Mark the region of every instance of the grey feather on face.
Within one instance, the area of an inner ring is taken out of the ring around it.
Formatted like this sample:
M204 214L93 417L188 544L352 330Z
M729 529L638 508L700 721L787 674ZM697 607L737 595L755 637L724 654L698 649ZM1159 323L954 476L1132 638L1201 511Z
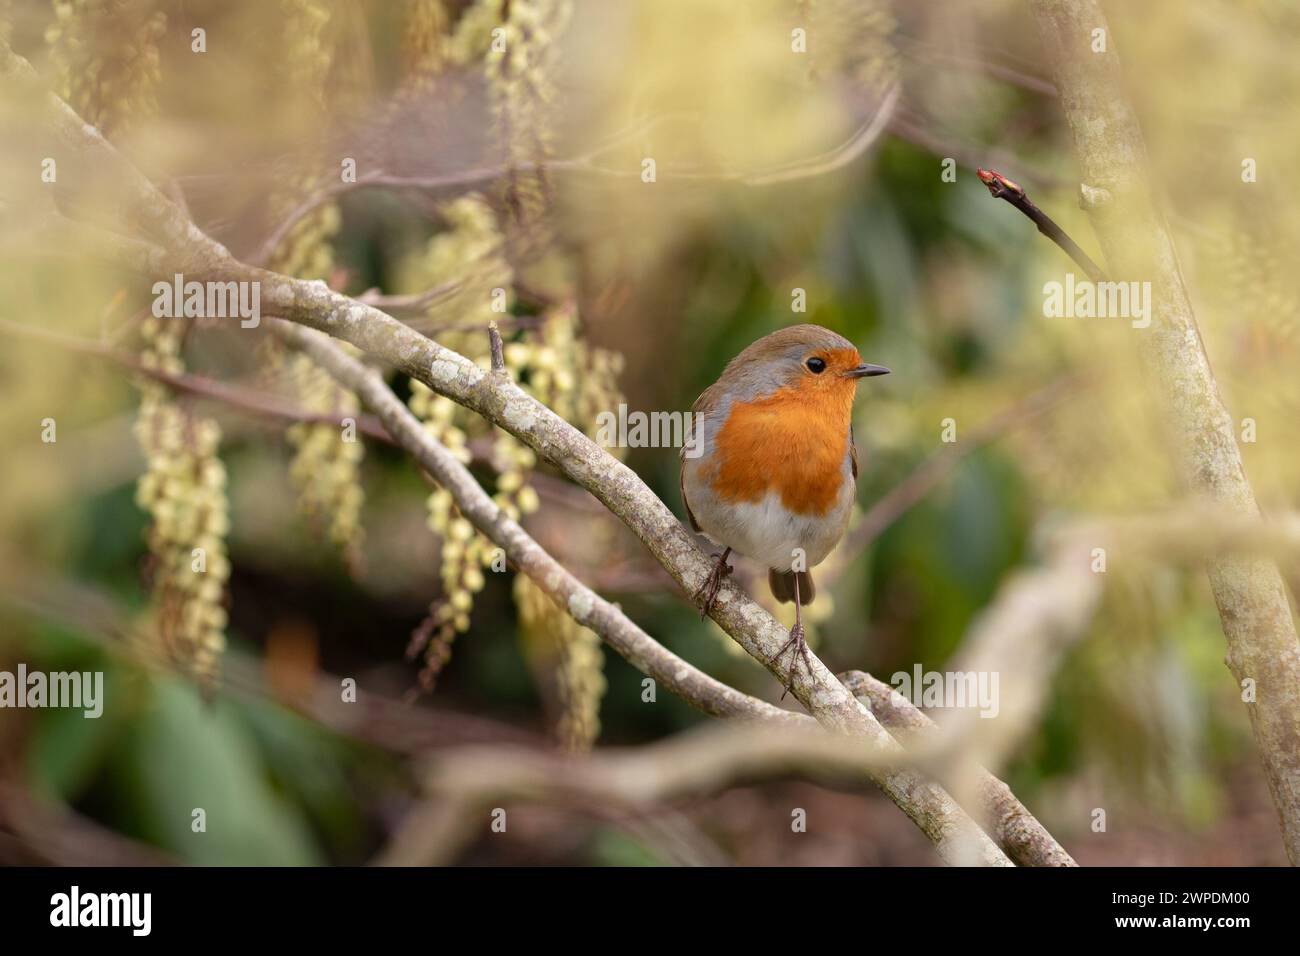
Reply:
M717 382L723 385L735 400L751 401L792 383L805 373L804 360L814 352L856 348L853 344L838 334L817 325L803 324L780 329L754 342L729 363Z

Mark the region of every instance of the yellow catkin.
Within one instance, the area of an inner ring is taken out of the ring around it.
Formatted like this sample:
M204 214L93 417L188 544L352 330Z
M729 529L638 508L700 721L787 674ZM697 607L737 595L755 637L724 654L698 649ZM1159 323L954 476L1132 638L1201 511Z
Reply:
M157 92L160 81L159 42L166 28L166 16L160 3L143 0L53 0L54 19L45 32L52 62L60 78L60 93L81 116L110 138L141 119L157 114Z
M563 416L591 431L598 412L618 405L617 379L622 357L587 347L581 338L573 306L557 307L530 321L521 332L512 328L514 274L506 254L506 235L490 202L482 195L469 194L439 208L445 228L399 268L399 291L415 293L452 281L456 288L432 306L429 318L452 329L437 331L440 342L488 366L488 323L498 320L506 336L505 362L513 378ZM482 63L489 81L498 133L512 166L543 162L550 156L550 136L545 120L552 99L553 37L568 16L568 0L513 0L508 7L500 0L479 0L468 7L449 31L436 5L413 2L406 7L407 76ZM498 552L457 513L447 492L438 488L428 497L429 527L441 540L441 595L411 639L410 655L423 655L422 688L430 689L449 659L455 635L468 629L474 594L482 584L482 572ZM536 464L534 454L514 437L488 427L478 418L413 382L410 406L432 435L467 462L471 441L489 439L487 454L497 474L493 497L506 515L518 519L537 509L539 501L527 478ZM508 223L516 231L524 219L536 220L544 211L544 182L536 181L527 196L517 177L512 177L515 192L507 191ZM591 696L581 689L592 683L591 672L603 683L600 654L577 646L569 660L575 702ZM567 726L563 735L576 741L585 737L579 726L594 726L594 717Z
M514 595L526 649L534 667L554 681L555 697L558 703L555 733L562 747L571 751L588 751L599 737L600 724L599 717L600 707L607 685L603 672L603 653L599 637L589 629L580 625L563 609L559 607L527 576L520 574L515 577Z
M137 484L136 502L152 516L148 539L152 561L152 584L157 604L154 615L157 638L170 657L210 691L215 684L226 639L226 585L231 571L226 549L229 520L225 469L217 455L221 432L215 421L192 415L180 407L162 384L142 380L140 413L134 431L148 468ZM182 324L178 319L147 319L144 324L142 362L176 375L184 369L178 353Z
M623 368L623 357L618 353L590 346L582 339L576 309L571 302L556 304L546 310L531 341L512 343L506 350L506 362L527 375L524 388L562 417L593 435L598 414L615 408L624 400L616 381ZM625 453L622 448L610 448L610 453L620 457Z
M146 460L146 470L137 483L136 500L152 519L147 533L154 604L145 616L144 650L152 656L165 654L209 691L215 686L226 641L229 513L225 469L218 455L221 433L217 422L186 411L163 383L140 379L141 402L133 431ZM54 0L54 19L45 34L63 94L78 112L111 138L156 115L160 67L158 43L167 26L160 4L135 0ZM183 319L149 317L140 325L141 363L175 375L184 372L182 349L188 325Z
M432 75L440 71L447 62L446 47L449 39L450 17L443 0L404 0L404 25L402 41L403 74L408 79Z
M488 51L493 38L493 31L499 28L505 15L505 0L474 0L458 18L451 33L443 45L442 52L447 64L462 67L482 62Z
M465 518L458 513L448 491L437 487L427 499L428 527L441 540L440 559L441 598L431 606L429 614L413 634L408 657L424 656L420 677L421 687L427 692L432 690L439 675L449 660L455 635L468 630L474 596L484 585L483 565L491 560L484 541ZM464 431L452 422L458 408L450 400L436 395L420 382L412 381L409 403L413 413L424 422L426 430L461 462L467 464L471 457Z
M1300 301L1285 278L1286 272L1282 265L1285 255L1279 255L1279 250L1285 250L1284 237L1263 235L1264 229L1256 223L1244 222L1238 228L1215 237L1212 243L1211 263L1220 270L1226 301L1233 303L1233 310L1242 326L1251 330L1244 346L1261 354L1274 356L1300 344Z
M897 25L888 4L882 0L800 0L795 9L798 25L807 30L809 47L808 76L814 82L828 76L843 76L851 79L855 89L878 93L897 80L899 69L898 55L891 41Z
M510 214L515 240L538 248L547 238L543 217L550 202L550 186L545 166L552 157L554 141L552 117L556 100L556 37L562 32L572 14L571 0L511 0L506 18L494 29L484 60L496 135L509 169L503 195Z
M360 518L365 496L359 477L365 449L352 427L328 422L300 423L288 429L287 438L295 450L289 473L298 495L299 508L313 526L323 530L340 550L353 574L361 574L364 533ZM332 5L321 0L280 0L285 26L284 67L294 89L302 91L309 99L304 106L324 116L334 40L339 35L332 20ZM333 240L340 228L340 212L336 203L326 203L296 223L272 254L268 265L275 271L301 278L328 279L334 267ZM268 372L284 374L298 403L309 413L355 419L361 408L359 399L301 353L285 356L272 344L264 352ZM276 216L286 216L299 202L322 184L320 178L288 173L291 184L272 205Z
M300 507L308 519L325 531L330 541L338 547L354 572L359 572L360 550L363 534L360 518L364 495L359 480L359 467L364 455L364 447L355 426L360 404L355 394L338 386L331 377L304 356L296 354L288 358L293 389L302 406L312 412L339 418L341 423L297 423L289 428L287 436L296 449L289 475L298 493Z
M285 25L284 40L284 60L297 89L314 98L317 111L323 113L326 88L332 53L330 39L331 4L323 0L280 0L281 14Z
M462 330L439 336L439 340L486 365L488 361L488 322L509 318L504 310L512 304L513 273L502 252L503 242L491 207L482 196L471 194L444 205L439 212L447 227L401 269L401 287L416 291L454 278L459 284L456 291L438 305L438 313ZM449 659L455 635L468 630L474 597L484 584L484 568L491 565L498 551L454 510L449 493L438 488L428 497L429 527L441 540L441 595L411 639L410 656L423 655L421 686L430 690ZM431 434L464 463L471 461L470 444L473 436L489 442L488 455L498 475L493 498L505 514L517 519L539 507L536 493L528 484L528 475L536 464L534 454L511 435L489 428L478 418L414 380L409 405Z

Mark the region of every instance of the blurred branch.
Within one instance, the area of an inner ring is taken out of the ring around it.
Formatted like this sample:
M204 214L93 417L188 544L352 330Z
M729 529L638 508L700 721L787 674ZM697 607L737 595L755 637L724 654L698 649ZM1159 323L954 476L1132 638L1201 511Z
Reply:
M1096 0L1030 0L1070 129L1082 179L1081 194L1113 277L1153 284L1151 327L1136 332L1145 363L1162 394L1179 445L1186 484L1209 501L1253 519L1260 513L1236 442L1234 421L1223 403L1199 330L1171 235L1158 207L1146 167L1146 146L1138 120L1125 91L1113 32ZM1221 555L1210 562L1209 577L1228 646L1227 663L1238 683L1254 680L1257 694L1248 711L1291 863L1300 863L1300 650L1288 595L1275 565L1260 558ZM1092 52L1092 35L1097 28L1106 32L1110 45L1104 53Z
M52 250L57 256L68 257L87 256L110 264L153 274L162 270L165 259L164 251L152 243L126 236L71 219L58 212L50 211L24 229L6 237L4 251L9 252L11 247L28 255L33 249ZM0 202L0 219L12 214L7 203Z
M976 616L953 659L945 665L945 673L971 676L991 682L995 719L986 719L985 711L971 706L939 711L936 717L941 779L963 806L977 802L984 788L984 768L1002 768L1032 730L1052 690L1054 676L1067 650L1086 635L1106 578L1092 569L1091 542L1071 527L1049 544L1051 555L1043 564L1015 571L1002 583L994 600ZM929 740L914 741L910 749L914 752L929 747Z
M992 78L1037 94L1055 97L1058 93L1051 82L1030 72L997 62L988 55L991 51L976 49L978 56L964 57L948 52L935 44L901 37L901 43L906 53L931 65L945 65L985 74Z
M818 157L795 162L763 173L741 174L734 177L736 181L748 186L765 186L823 175L848 165L866 152L880 137L887 127L894 114L900 95L900 87L894 84L886 92L875 114L844 144Z
M376 171L358 177L354 182L332 184L305 197L260 245L249 261L257 265L265 264L276 249L301 220L337 196L361 188L413 189L430 192L483 187L505 176L531 173L543 168L548 173L558 172L601 175L618 178L639 178L640 170L605 167L595 163L597 157L609 151L630 134L623 133L612 141L573 159L549 161L543 165L527 161L433 176L403 176ZM713 171L659 170L662 181L729 182L752 187L763 187L824 175L846 166L864 154L888 127L899 98L899 86L893 85L886 91L876 112L839 146L819 155L758 171Z
M931 120L910 115L907 111L901 109L896 112L889 125L889 133L899 139L940 158L953 158L959 165L975 172L982 163L991 161L1002 168L1016 168L1018 161L1011 154L996 151L984 144L972 144L955 141L952 135L931 130L936 124ZM1034 172L1030 181L1043 186L1056 186L1055 180L1040 173Z
M400 295L385 295L375 290L370 290L358 297L358 300L395 315L424 316L432 306L455 295L462 285L460 281L453 280L439 284L419 293Z
M1076 862L1014 795L1006 784L980 766L978 771L980 796L995 838L1011 859L1019 866L1077 866ZM907 732L932 736L940 731L934 722L891 686L862 671L848 671L839 675L840 680L859 698L867 698L876 717L906 746L909 739Z
M1285 512L1252 516L1233 509L1221 507L1199 507L1193 510L1176 510L1166 514L1128 516L1123 519L1101 519L1080 524L1080 534L1090 536L1095 543L1120 552L1128 552L1161 560L1210 560L1228 553L1258 555L1277 560L1295 560L1300 557L1300 512Z
M130 866L156 867L176 865L179 861L163 851L110 830L60 804L39 800L26 790L0 776L0 864L11 866L117 867Z
M513 801L640 809L685 798L701 796L762 780L795 776L853 786L867 783L867 768L884 768L894 757L859 739L827 734L810 724L778 727L728 723L682 733L663 741L624 751L602 751L585 755L568 755L516 747L465 747L446 749L433 756L423 782L429 799L411 814L376 861L383 865L424 865L446 863L486 824L491 807ZM891 750L903 753L893 740Z
M371 438L393 445L392 438L373 416L345 413L320 413L308 411L277 395L190 373L173 374L144 364L133 355L96 342L0 318L0 331L50 344L72 351L101 358L132 372L164 384L176 391L234 407L258 416L292 422L339 424L346 418L354 420L358 429Z

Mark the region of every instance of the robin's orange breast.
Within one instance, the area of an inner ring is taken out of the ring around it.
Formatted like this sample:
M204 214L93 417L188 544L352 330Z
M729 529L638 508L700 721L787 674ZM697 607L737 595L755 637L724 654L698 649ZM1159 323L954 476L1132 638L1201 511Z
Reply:
M756 503L775 490L785 508L802 515L824 515L836 504L844 481L849 426L854 389L849 387L830 389L783 388L766 397L747 403L736 402L715 440L711 487L724 501Z

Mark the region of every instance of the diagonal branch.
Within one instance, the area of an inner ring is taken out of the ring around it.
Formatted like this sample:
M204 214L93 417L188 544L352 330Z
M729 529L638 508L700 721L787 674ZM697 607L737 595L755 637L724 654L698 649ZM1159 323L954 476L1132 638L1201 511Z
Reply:
M1016 864L1023 866L1077 866L1076 862L1017 798L1006 784L982 767L978 771L978 783L983 805L1000 844ZM889 685L862 671L849 671L838 676L855 695L867 698L876 717L906 744L908 738L897 732L932 736L940 732L934 722Z
M584 755L566 755L523 746L470 745L445 749L430 756L423 783L428 800L411 812L377 860L385 865L423 865L447 863L443 829L456 820L456 828L472 838L476 821L486 822L491 806L525 801L634 812L765 780L799 776L834 786L862 787L865 775L890 759L888 754L867 751L859 741L818 731L815 725L772 727L733 723L709 725L634 749L607 749Z

